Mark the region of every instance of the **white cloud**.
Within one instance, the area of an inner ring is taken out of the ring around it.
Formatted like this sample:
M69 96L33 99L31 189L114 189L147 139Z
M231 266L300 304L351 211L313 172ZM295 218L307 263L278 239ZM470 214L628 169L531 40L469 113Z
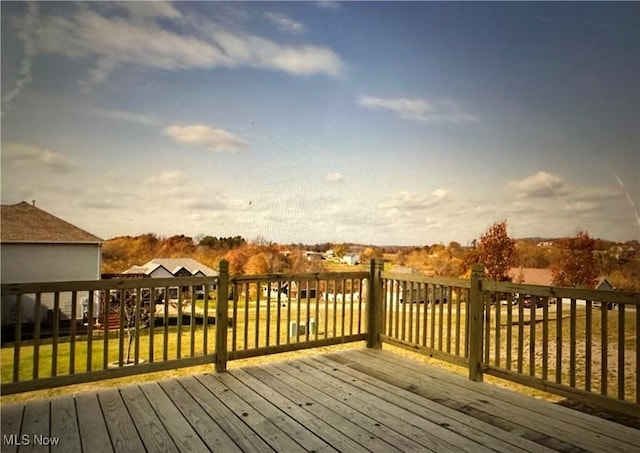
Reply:
M133 123L137 123L149 125L157 125L160 123L156 119L151 116L135 113L125 111L117 110L95 109L94 113L98 115L117 120L122 121Z
M564 181L559 177L544 171L540 172L518 181L511 181L507 186L514 191L517 198L549 198L563 196L568 193L568 189Z
M100 14L96 11L106 7L92 4L80 6L74 13L64 16L51 15L40 17L35 27L25 19L19 25L21 38L34 55L54 54L74 59L90 60L90 81L95 83L106 79L113 70L124 65L135 65L148 68L176 71L196 68L207 69L218 67L255 67L282 71L294 75L322 74L336 76L340 73L342 63L338 55L328 48L310 45L293 46L281 45L273 41L253 35L226 31L216 23L209 22L197 24L184 18L178 10L168 4L145 3L138 4L116 4L115 8L125 11L125 14ZM175 27L164 27L156 18L175 22Z
M247 66L267 68L286 72L293 75L301 75L324 74L337 77L341 71L342 63L338 55L328 48L309 45L299 46L283 46L269 40L254 35L244 34L235 34L224 30L216 29L212 33L212 38L222 51L228 60L227 66Z
M343 181L343 176L341 173L335 172L331 172L327 174L325 178L328 182L339 182Z
M337 1L327 0L318 0L317 3L318 7L325 9L329 9L333 10L341 8L340 7L339 3Z
M424 209L444 204L450 200L450 195L445 189L438 189L430 194L421 194L403 191L391 197L377 206L381 209L395 210L417 210Z
M421 98L382 98L370 96L360 96L356 102L361 106L373 110L379 110L390 111L400 118L424 122L436 122L440 121L453 123L476 122L480 120L477 117L464 111L455 103L451 101L432 101Z
M248 143L244 139L222 129L216 129L203 125L194 125L184 126L172 125L164 129L164 133L172 138L179 143L189 145L202 145L212 151L220 152L225 151L229 151L234 152L248 147Z
M38 6L34 1L27 3L27 14L24 21L26 30L22 29L18 33L24 44L24 54L19 66L18 74L14 89L2 97L1 104L2 108L0 114L1 117L8 111L14 99L21 93L23 89L32 79L32 69L33 49L28 43L28 36L29 30L33 29L37 20L38 14Z
M274 24L281 32L290 33L301 33L305 31L304 25L294 20L288 16L281 13L265 12L264 14L266 18Z
M3 164L13 164L21 166L37 166L59 172L67 172L78 167L77 163L63 154L57 153L50 150L22 143L7 143L2 146L2 158Z

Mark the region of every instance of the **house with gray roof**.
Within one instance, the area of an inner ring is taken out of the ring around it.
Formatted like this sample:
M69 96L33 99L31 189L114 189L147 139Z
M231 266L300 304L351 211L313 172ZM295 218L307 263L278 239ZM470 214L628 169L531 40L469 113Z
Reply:
M14 205L1 205L0 256L0 275L2 283L25 283L65 281L100 280L102 239L84 230L29 203L22 202ZM3 297L2 304L2 324L14 323L15 302ZM33 308L29 307L28 300L23 299L25 304L23 310L26 322L33 319ZM61 299L60 304L62 320L66 318L70 311L66 300ZM43 299L41 319L47 316L46 311L52 309L48 305L48 301Z
M123 272L124 275L131 274L143 275L147 277L154 278L199 276L217 276L218 272L199 262L190 258L168 258L164 259L156 258L142 265L135 265Z

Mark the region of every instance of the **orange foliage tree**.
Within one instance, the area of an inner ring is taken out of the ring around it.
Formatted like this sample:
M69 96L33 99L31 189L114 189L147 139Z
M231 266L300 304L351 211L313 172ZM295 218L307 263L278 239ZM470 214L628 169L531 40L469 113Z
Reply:
M481 237L477 247L471 253L471 263L484 263L486 276L493 280L502 281L509 281L509 271L516 258L516 254L515 241L508 236L506 220L494 223Z
M581 231L574 237L561 240L558 244L560 250L558 260L552 268L552 280L554 285L561 286L579 287L594 288L597 280L596 259L593 252L594 252L596 241L589 236L588 232Z

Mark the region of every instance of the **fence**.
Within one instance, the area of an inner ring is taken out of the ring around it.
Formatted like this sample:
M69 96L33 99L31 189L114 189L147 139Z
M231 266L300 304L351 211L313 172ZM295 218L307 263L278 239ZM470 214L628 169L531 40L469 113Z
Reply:
M482 266L473 266L471 280L430 277L384 271L382 261L372 261L368 272L323 273L229 276L227 262L221 261L218 277L201 277L2 285L2 304L15 303L11 330L13 339L2 347L2 394L6 394L214 362L218 371L226 369L228 360L364 340L370 348L380 348L385 342L468 367L470 380L482 380L484 373L550 392L636 415L640 401L640 310L640 294L525 285L485 280Z
M2 304L13 304L12 319L3 321L4 341L2 352L2 394L7 394L190 366L215 363L218 370L225 369L227 360L366 339L366 272L246 276L229 277L227 262L221 261L218 277L110 280L2 285Z
M490 281L483 278L483 266L473 266L470 280L446 279L382 272L384 318L383 341L460 365L468 366L470 379L481 381L484 373L552 393L583 401L636 416L640 402L640 309L640 294L633 293L539 286Z

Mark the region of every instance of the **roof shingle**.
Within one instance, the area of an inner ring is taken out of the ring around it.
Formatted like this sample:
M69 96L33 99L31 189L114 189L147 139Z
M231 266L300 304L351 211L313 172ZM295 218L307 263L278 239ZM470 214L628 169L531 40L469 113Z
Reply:
M1 205L1 219L0 242L11 242L90 243L103 243L102 239L36 207L23 201L13 205Z

